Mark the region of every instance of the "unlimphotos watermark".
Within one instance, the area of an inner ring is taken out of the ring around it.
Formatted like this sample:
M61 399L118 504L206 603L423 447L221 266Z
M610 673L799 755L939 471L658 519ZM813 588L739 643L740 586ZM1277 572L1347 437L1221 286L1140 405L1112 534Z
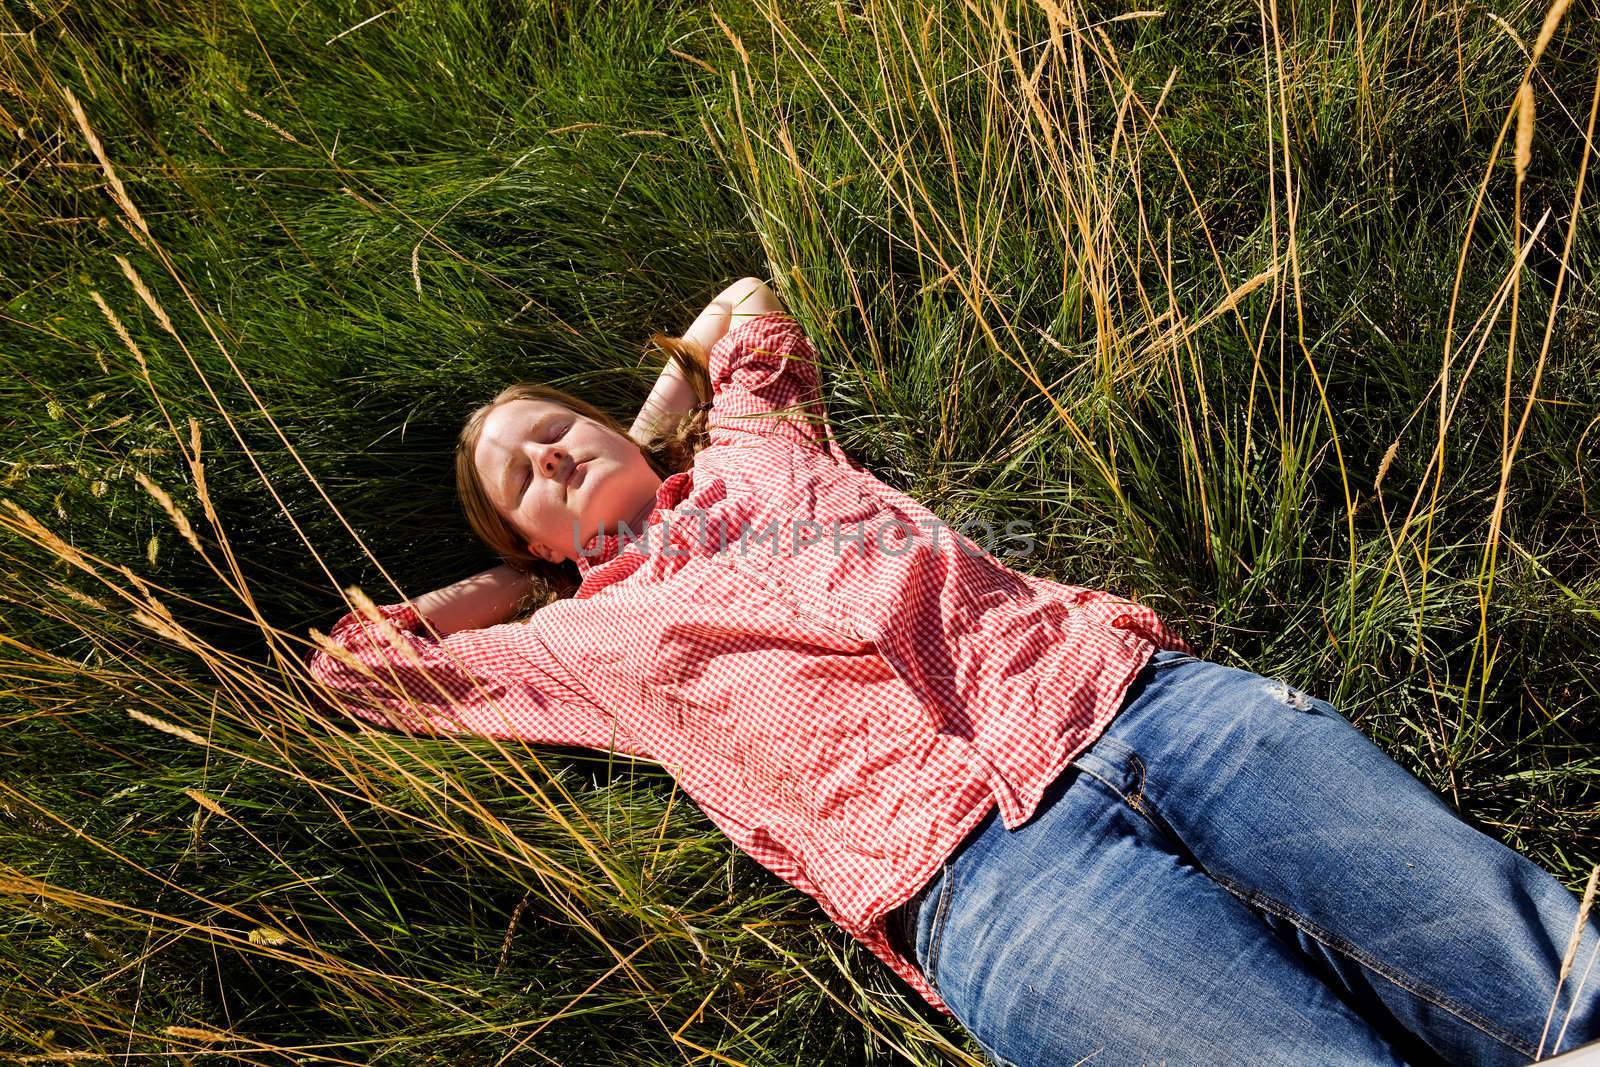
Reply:
M909 522L898 518L844 523L836 519L825 522L809 518L775 519L757 527L742 519L738 524L718 523L713 536L708 529L707 512L693 508L682 508L668 514L661 522L636 532L626 523L602 529L591 547L575 543L580 530L573 521L574 550L585 558L600 555L605 537L617 536L619 550L634 544L643 544L645 552L658 551L664 556L689 556L697 553L672 542L672 525L689 521L697 523L692 533L680 539L707 548L714 542L718 552L734 551L742 555L765 549L770 555L797 554L803 551L827 551L840 556L853 545L864 551L870 546L887 555L900 556L912 550L918 540L928 541L936 551L942 547L941 537L948 533L951 541L962 554L1028 557L1035 548L1032 524L1025 520L1007 520L1002 532L986 520L969 520L952 527L937 517Z

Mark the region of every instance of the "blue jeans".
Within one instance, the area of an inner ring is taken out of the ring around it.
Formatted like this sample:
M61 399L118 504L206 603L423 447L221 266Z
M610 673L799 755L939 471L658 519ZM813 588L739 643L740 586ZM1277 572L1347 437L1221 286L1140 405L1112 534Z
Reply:
M1541 867L1470 826L1328 704L1272 679L1173 652L1157 652L1105 733L1052 783L1033 819L1012 833L991 812L922 892L915 916L916 961L963 1025L1001 1067L1145 1064L1525 1064L1535 1057L1553 1000L1556 1008L1542 1056L1549 1057L1600 935L1600 923L1588 919L1572 970L1556 996L1560 964L1578 920L1579 900ZM1584 985L1561 1048L1600 1039L1599 972Z

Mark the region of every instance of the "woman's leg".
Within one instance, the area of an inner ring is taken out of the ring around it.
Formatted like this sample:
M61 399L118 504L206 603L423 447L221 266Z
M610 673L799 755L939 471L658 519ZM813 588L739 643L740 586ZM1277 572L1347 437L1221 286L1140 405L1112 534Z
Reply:
M1572 972L1556 997L1560 963L1576 925L1579 900L1538 865L1464 823L1438 796L1389 758L1327 703L1253 673L1163 652L1142 686L1080 763L1113 784L1167 846L1253 909L1320 966L1325 977L1385 1033L1396 1024L1417 1035L1450 1064L1524 1064L1537 1052L1553 1001L1556 1010L1541 1055L1551 1055L1576 987L1600 939L1600 921L1588 920ZM1600 1037L1599 974L1585 986L1561 1047L1568 1049Z
M1189 861L1162 831L1125 801L1124 762L1088 754L1051 786L1030 823L1009 832L993 813L931 885L919 908L916 949L925 973L969 1031L1002 1067L1054 1067L1086 1060L1095 1067L1167 1063L1174 1065L1393 1065L1405 1062L1341 994L1322 980L1299 949Z

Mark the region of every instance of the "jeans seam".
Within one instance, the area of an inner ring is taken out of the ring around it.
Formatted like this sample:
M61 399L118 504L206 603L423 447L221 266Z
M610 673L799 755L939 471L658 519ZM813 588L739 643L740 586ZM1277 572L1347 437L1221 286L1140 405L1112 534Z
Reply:
M1471 1009L1390 969L1357 946L1305 919L1289 907L1271 897L1238 883L1226 876L1207 870L1213 879L1248 905L1254 905L1279 916L1332 950L1347 956L1377 975L1445 1011L1517 1052L1532 1058L1536 1050L1530 1045L1524 1045L1508 1032L1503 1031Z
M1018 1067L1012 1061L998 1053L991 1045L980 1038L973 1031L973 1037L989 1058L999 1067Z
M940 992L936 977L945 921L950 900L952 896L952 883L954 871L954 863L950 863L945 866L938 891L939 898L930 930L927 962L924 968L924 978L935 991Z
M1012 1061L998 1054L959 1013L955 1004L948 999L940 988L937 979L937 968L948 910L953 897L955 864L953 860L945 865L938 892L939 898L934 917L930 925L928 960L924 970L924 979L946 1002L951 1011L988 1057L999 1067L1018 1067Z
M998 1053L958 1011L956 1005L947 1001L957 1020L968 1034L979 1046L987 1057L999 1067L1018 1067L1012 1061Z

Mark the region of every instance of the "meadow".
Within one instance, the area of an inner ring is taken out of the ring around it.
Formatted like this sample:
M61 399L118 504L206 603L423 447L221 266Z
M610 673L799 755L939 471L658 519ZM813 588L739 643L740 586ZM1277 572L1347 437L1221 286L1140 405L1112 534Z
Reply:
M730 846L658 766L590 752L354 731L318 700L302 664L356 587L383 604L493 564L468 534L450 485L452 437L469 411L514 379L549 381L630 419L662 365L650 333L683 329L710 295L744 273L768 277L817 343L834 430L851 455L952 523L1025 521L1035 536L1012 567L1148 602L1210 658L1281 678L1326 699L1468 820L1583 894L1600 859L1600 296L1592 144L1600 85L1600 20L1592 3L1216 0L1124 6L1068 0L805 0L783 4L465 0L16 0L0 12L0 135L8 144L0 270L0 1058L19 1062L736 1064L983 1063L978 1047L827 920L815 903Z

